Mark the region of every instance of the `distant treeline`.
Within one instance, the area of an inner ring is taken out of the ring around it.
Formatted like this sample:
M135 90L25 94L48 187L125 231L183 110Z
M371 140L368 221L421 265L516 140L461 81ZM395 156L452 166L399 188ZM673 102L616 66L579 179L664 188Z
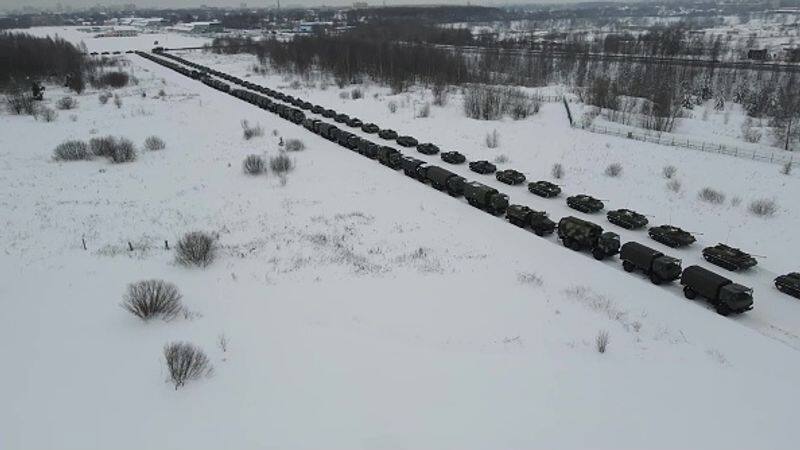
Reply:
M84 59L80 50L72 44L60 38L42 37L36 37L23 33L0 32L0 88L5 88L14 83L23 83L31 81L57 77L62 81L68 75L82 74L84 68Z

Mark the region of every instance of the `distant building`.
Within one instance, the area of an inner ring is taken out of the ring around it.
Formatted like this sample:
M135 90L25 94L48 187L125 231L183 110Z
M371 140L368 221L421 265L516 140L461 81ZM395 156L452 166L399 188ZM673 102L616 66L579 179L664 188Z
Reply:
M303 21L297 26L296 31L302 33L313 33L323 31L331 28L334 26L334 22L318 21Z
M223 31L223 27L221 23L216 21L210 22L198 22L180 23L171 28L172 31L187 33L206 33L221 32Z
M366 2L354 2L353 4L353 8L356 9L367 9L368 7L368 3Z
M748 52L747 59L754 60L766 60L768 56L767 49L750 49Z
M131 29L123 29L119 30L110 30L96 35L95 37L101 38L104 37L134 37L138 35L138 31Z

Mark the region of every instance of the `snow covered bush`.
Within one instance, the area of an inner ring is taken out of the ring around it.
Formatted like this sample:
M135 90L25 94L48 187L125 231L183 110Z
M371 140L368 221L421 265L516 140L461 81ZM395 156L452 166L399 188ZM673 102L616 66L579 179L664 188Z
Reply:
M775 201L771 199L759 199L751 202L748 208L751 213L756 216L765 218L774 216L777 213L778 207Z
M110 156L113 163L122 163L134 161L137 157L136 148L133 142L125 138L118 138L116 141Z
M398 106L397 102L396 102L392 100L387 103L387 106L391 114L392 113L393 114L397 112Z
M51 122L55 121L57 117L57 113L52 109L45 106L36 109L35 117L39 120L40 118L45 122Z
M116 143L116 139L112 136L106 136L104 137L95 137L90 139L89 144L91 151L95 156L108 157L112 157Z
M416 117L421 118L427 118L430 116L430 112L431 106L429 102L425 102L421 107L418 112Z
M669 190L676 193L680 192L682 188L682 183L677 179L671 179L666 185Z
M263 136L264 132L261 126L257 124L254 128L250 126L247 120L242 120L241 124L243 131L243 136L245 140L249 140L255 137L259 137Z
M551 174L553 178L557 179L561 179L564 175L564 170L562 164L558 163L554 163L551 169Z
M112 96L110 93L105 92L100 94L99 93L98 99L101 105L105 105Z
M285 153L281 153L274 157L270 158L270 167L273 172L277 174L285 174L293 170L294 166L292 161Z
M496 129L491 132L486 134L485 139L485 143L486 147L491 149L499 147L499 141L500 135Z
M179 240L176 249L176 260L183 265L203 267L208 266L214 259L216 251L216 246L214 238L208 233L200 231L194 231L186 234Z
M97 77L93 77L89 80L93 87L98 88L121 88L126 86L130 81L130 77L128 73L121 71L105 72Z
M164 348L164 356L170 376L170 380L174 386L176 390L188 381L198 379L202 377L209 376L213 373L213 367L209 359L201 349L193 344L186 342L173 342L168 344Z
M166 146L165 142L159 137L154 135L146 138L144 143L144 147L148 150L152 151L163 150Z
M252 175L259 175L263 173L265 169L265 163L262 157L252 154L246 157L243 162L243 170L245 174Z
M356 88L351 91L351 98L354 99L354 100L363 98L363 92L360 88Z
M596 337L595 342L597 351L600 353L605 353L610 339L608 331L601 330Z
M24 92L16 92L5 96L6 103L9 113L17 115L33 115L35 112L35 102L32 95Z
M152 279L129 284L123 298L121 305L123 308L141 319L146 321L153 318L161 318L167 320L174 318L183 308L181 302L181 294L174 284L162 280Z
M57 146L54 151L54 159L66 161L79 160L87 160L91 159L91 155L89 148L85 142L77 140L70 140L62 143Z
M345 100L350 99L350 92L346 91L342 91L340 92L339 93L339 98Z
M753 122L751 117L747 117L744 121L741 127L742 138L745 142L752 143L759 143L762 137L762 132L758 129L753 127Z
M786 162L781 168L781 174L786 175L790 175L792 171L792 162L790 161L791 162Z
M611 177L617 177L622 174L623 168L621 164L617 163L613 163L609 165L608 165L604 172L606 176Z
M470 85L464 89L463 109L466 116L470 118L482 120L498 120L504 115L509 115L515 120L523 119L538 112L540 108L540 101L536 98L530 96L523 91L517 88L480 85Z
M123 103L122 98L117 94L115 94L113 98L114 98L114 105L119 109L122 107Z
M299 139L287 139L285 143L285 147L286 151L301 151L305 149L305 145L303 141Z
M61 98L56 102L56 108L60 110L70 110L76 108L78 104L77 100L70 96L65 96Z
M720 204L724 203L726 198L725 194L709 187L705 187L698 192L698 198L703 201L714 204Z
M493 161L496 164L504 164L509 162L509 158L506 154L503 154L496 156Z
M665 178L668 179L672 179L677 172L677 168L676 167L671 165L667 165L662 169L662 173Z

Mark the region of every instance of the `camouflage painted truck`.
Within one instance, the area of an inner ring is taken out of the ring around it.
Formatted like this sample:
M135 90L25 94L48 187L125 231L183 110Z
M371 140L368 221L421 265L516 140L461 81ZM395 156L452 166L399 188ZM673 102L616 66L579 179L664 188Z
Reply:
M681 277L681 260L666 255L656 250L639 243L631 241L623 244L620 250L620 258L622 261L623 267L626 272L632 272L635 270L640 270L649 277L652 283L657 285L666 282L673 281Z
M501 193L495 189L480 183L472 181L464 184L464 195L470 205L495 215L501 214L505 212L509 204L507 195Z
M527 206L514 204L508 207L506 211L506 217L510 223L522 228L530 228L536 235L541 236L552 234L554 232L556 225L547 215L547 213L541 211L537 211Z
M459 196L464 194L464 188L466 181L464 178L441 167L432 165L427 167L425 175L432 187L441 191L445 191L452 196Z
M560 219L558 226L558 236L562 241L563 245L576 251L586 250L590 250L595 259L601 260L614 255L618 253L620 248L620 238L616 233L610 232L604 232L602 227L596 224L571 216Z
M718 313L724 316L734 313L742 313L753 308L752 289L735 283L724 277L699 266L688 266L683 272L681 278L681 283L684 287L684 294L687 299L695 299L698 295L707 299L715 308Z

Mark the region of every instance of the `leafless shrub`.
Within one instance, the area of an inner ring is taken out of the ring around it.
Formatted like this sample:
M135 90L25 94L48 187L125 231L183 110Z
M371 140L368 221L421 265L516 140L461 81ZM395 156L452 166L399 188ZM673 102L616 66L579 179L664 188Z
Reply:
M790 162L786 162L781 168L781 174L786 175L790 175L792 171L792 167L793 165L791 161Z
M434 99L433 104L437 106L446 106L448 99L448 94L447 87L442 84L435 84L432 89Z
M428 118L430 115L431 106L429 102L425 102L420 108L417 114L418 119L419 118Z
M538 112L540 107L540 101L536 98L530 96L518 88L502 87L482 85L471 85L464 89L464 98L463 109L466 116L470 118L482 120L496 120L505 115L509 115L515 120L523 119Z
M6 96L6 103L9 113L17 115L34 115L36 108L35 100L31 94L23 92L15 92Z
M726 198L725 194L709 187L705 187L698 192L698 198L703 201L714 204L720 204L724 203Z
M152 151L163 150L166 146L165 142L158 136L153 135L146 138L144 142L144 146L147 150Z
M56 102L56 108L60 110L70 110L76 108L78 104L77 100L70 96L65 96L61 98Z
M94 76L90 77L90 82L94 88L120 88L128 85L131 80L130 74L122 71L115 71L113 72L105 72L98 76Z
M164 98L166 95L166 93L164 89L160 89L158 92L158 97L160 98Z
M342 91L340 92L339 93L339 98L345 100L350 99L350 92L346 91Z
M185 234L179 241L176 248L176 260L183 265L203 267L208 266L214 259L216 251L215 239L210 234L200 231L195 231Z
M734 196L731 200L730 202L732 207L737 207L741 204L742 200L741 197L737 196Z
M258 155L252 154L246 157L243 162L243 170L245 174L252 175L259 175L263 173L266 165L264 159Z
M392 113L393 114L397 112L398 106L397 102L396 102L392 100L387 103L387 106L391 114Z
M36 109L35 118L40 119L40 118L45 122L54 122L57 118L57 113L51 108L45 107L47 106L43 106Z
M105 105L112 96L111 93L104 92L104 93L99 94L98 99L101 105Z
M617 177L622 174L623 169L622 165L618 163L613 163L609 165L608 165L604 172L606 176L611 177Z
M281 152L281 153L274 157L270 158L270 167L272 171L276 174L285 174L293 170L294 165L291 159L285 153Z
M360 88L356 88L351 91L351 98L354 99L354 100L363 98L363 92Z
M543 286L543 281L540 276L534 273L517 273L517 281L522 284L530 284L538 286Z
M118 94L114 94L114 105L119 109L122 107L123 103L122 99Z
M485 143L486 147L493 149L499 147L499 143L500 135L496 129L491 132L486 134L485 139Z
M507 155L503 154L496 156L493 161L497 164L504 164L509 162L509 158Z
M596 348L599 353L605 353L610 339L608 331L602 330L598 332L595 340Z
M666 185L669 190L676 193L680 192L682 188L682 183L677 179L670 179L672 180L668 181Z
M69 120L72 122L77 122L78 118L78 116L74 114L70 114L69 116Z
M671 165L666 165L668 166L663 167L662 172L663 176L667 179L672 179L675 175L677 173L677 169L676 167Z
M85 142L77 140L70 140L62 143L57 146L54 151L54 159L66 161L81 160L87 160L91 159L91 154L87 145Z
M748 209L753 215L764 218L773 216L777 213L778 207L775 201L771 199L758 199L753 201L749 204Z
M289 84L290 88L296 90L301 88L302 84L299 80L294 80Z
M743 123L741 127L742 138L749 143L757 143L761 140L762 136L762 132L758 129L753 127L752 118L748 116Z
M218 337L217 342L218 346L223 353L226 353L230 342L228 337L223 333L221 333Z
M121 306L126 310L145 321L154 318L161 318L167 320L174 318L183 308L181 302L182 295L174 284L162 280L154 279L128 284L127 291L123 296L123 300Z
M286 151L303 151L306 147L303 141L299 139L294 138L292 139L287 139L285 142L285 147Z
M209 376L213 373L213 367L205 353L199 347L187 342L174 342L167 344L164 348L164 356L170 376L170 381L173 383L176 390L188 381L198 379L202 377Z
M136 148L133 142L126 138L120 138L116 140L111 156L111 161L114 163L122 163L134 161L137 156Z
M89 144L92 153L97 156L106 157L112 157L116 143L116 139L112 136L106 136L104 137L95 137L90 139Z
M552 177L556 179L560 179L563 178L564 174L564 170L562 164L558 163L554 163L551 169L551 173Z
M242 120L241 124L243 131L243 136L245 140L249 140L255 137L259 137L263 136L264 132L261 126L257 124L254 128L250 126L247 120Z

